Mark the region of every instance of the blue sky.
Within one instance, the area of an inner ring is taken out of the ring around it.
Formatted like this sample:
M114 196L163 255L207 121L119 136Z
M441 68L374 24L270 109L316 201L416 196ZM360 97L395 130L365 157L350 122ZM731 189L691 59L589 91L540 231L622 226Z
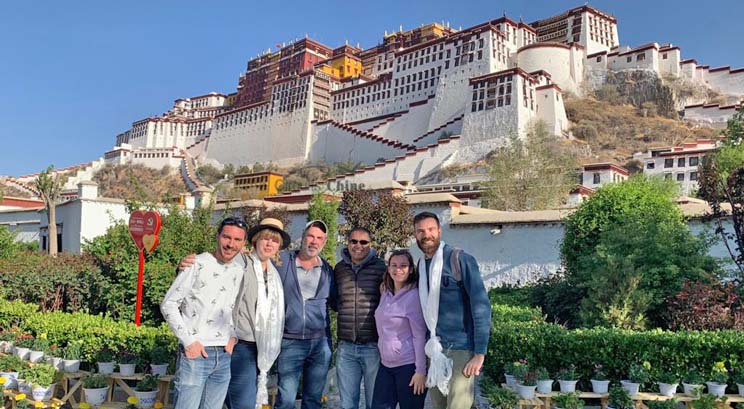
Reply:
M361 2L307 1L254 2L250 1L100 1L10 0L0 3L0 141L2 145L0 175L19 175L36 172L51 164L62 167L94 160L113 147L116 134L126 130L136 120L165 112L176 98L200 95L212 91L232 93L248 60L274 45L307 35L332 47L348 42L367 48L379 43L385 30L409 29L425 23L447 21L454 27L468 27L503 14L530 22L582 5L583 1L546 0L484 1L431 0L426 2L381 0ZM655 41L680 45L683 58L696 58L702 65L744 67L744 41L738 29L744 10L743 0L698 1L640 0L589 1L590 5L618 17L620 43L633 46Z

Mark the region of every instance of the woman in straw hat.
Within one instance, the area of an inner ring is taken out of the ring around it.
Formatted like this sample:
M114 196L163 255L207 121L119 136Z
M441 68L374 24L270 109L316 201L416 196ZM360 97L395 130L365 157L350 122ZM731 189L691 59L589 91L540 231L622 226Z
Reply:
M273 218L265 218L256 226L250 229L247 234L247 241L251 243L251 250L248 255L243 281L239 292L233 314L238 342L234 348L231 365L231 379L226 400L229 409L250 409L259 408L264 404L268 404L267 383L268 372L279 353L284 325L284 303L282 283L272 260L276 260L278 252L290 245L290 237L283 229L283 222Z

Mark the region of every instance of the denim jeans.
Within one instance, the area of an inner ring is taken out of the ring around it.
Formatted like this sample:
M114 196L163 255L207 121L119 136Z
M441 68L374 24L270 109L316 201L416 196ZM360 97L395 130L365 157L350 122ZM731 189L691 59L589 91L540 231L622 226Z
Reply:
M373 402L373 409L395 409L398 405L403 409L423 409L425 404L426 390L420 395L413 394L413 387L409 386L412 378L415 373L415 364L407 364L400 366L391 368L381 365L378 372L376 380Z
M364 377L365 397L365 409L371 408L377 374L380 363L380 356L377 344L373 342L361 344L357 344L346 341L339 341L337 350L336 367L337 380L342 409L358 409L360 398L360 383Z
M278 379L278 395L275 409L294 409L300 376L302 375L302 409L317 409L321 407L321 400L326 381L331 359L331 353L327 338L323 336L318 338L302 340L283 338L281 347L281 351L277 359Z
M230 368L231 356L225 351L223 346L204 347L208 357L201 356L193 359L186 358L182 348L181 349L177 371L177 381L175 385L177 392L177 398L174 409L221 409L225 399L230 379Z
M231 364L231 377L225 403L229 409L255 409L255 405L257 388L257 376L258 372L257 363L257 348L255 343L240 341L234 346Z

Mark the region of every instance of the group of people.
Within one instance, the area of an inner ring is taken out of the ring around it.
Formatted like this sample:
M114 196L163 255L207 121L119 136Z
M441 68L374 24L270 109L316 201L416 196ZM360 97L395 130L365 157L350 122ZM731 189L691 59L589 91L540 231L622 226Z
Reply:
M332 355L329 307L337 312L336 376L342 408L359 408L361 383L364 384L366 408L423 408L427 389L434 408L472 408L476 381L484 362L490 327L490 303L474 257L441 241L441 224L435 213L423 212L414 216L414 233L418 246L424 255L416 264L408 249L393 250L386 263L372 246L373 236L365 227L353 227L348 234L340 261L333 267L320 256L327 239L328 227L318 219L305 225L299 251L286 250L290 240L280 221L269 217L250 229L241 218L226 218L219 225L215 252L187 256L179 265L180 271L163 300L160 309L180 343L175 386L177 394L175 409L220 409L224 403L230 409L253 409L269 402L266 385L269 370L275 362L278 376L278 394L274 408L294 409L301 378L302 409L320 408Z

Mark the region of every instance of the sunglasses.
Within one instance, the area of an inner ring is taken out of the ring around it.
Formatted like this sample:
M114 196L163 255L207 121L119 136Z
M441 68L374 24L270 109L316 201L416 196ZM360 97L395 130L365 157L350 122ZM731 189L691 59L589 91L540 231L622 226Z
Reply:
M370 241L365 240L361 240L351 239L348 241L353 245L359 244L363 246L370 244Z
M220 227L229 226L236 226L240 228L247 229L247 225L244 220L240 218L231 217L224 219L221 223Z

